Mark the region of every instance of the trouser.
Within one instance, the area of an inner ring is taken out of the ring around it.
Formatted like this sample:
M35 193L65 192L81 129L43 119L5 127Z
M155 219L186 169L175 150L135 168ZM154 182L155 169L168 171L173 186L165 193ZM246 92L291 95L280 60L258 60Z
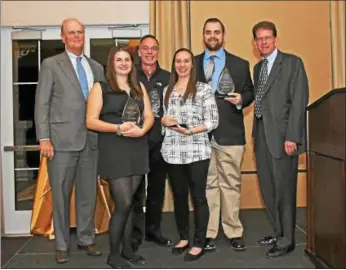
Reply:
M244 150L244 146L240 145L228 146L218 145L215 141L211 141L212 152L207 181L207 187L206 191L210 212L210 216L207 233L207 238L216 238L218 234L220 218L220 212L223 230L227 238L231 238L242 237L243 233L243 227L239 218L241 187L241 166Z
M208 172L209 159L181 165L169 164L168 172L173 194L175 218L181 240L189 240L189 206L188 201L189 189L190 191L194 210L195 230L193 246L203 248L206 236L206 233L209 216L209 210L206 195L206 180Z
M161 153L161 142L153 142L149 141L149 161L150 171L147 176L147 194L146 198L145 229L145 234L148 236L152 236L157 237L161 235L161 229L162 209L164 201L167 170L167 164L163 159ZM143 221L144 217L143 210L143 203L145 196L145 181L143 179L138 190L135 195L134 208L134 229L132 237L134 242L141 243L143 235Z
M274 158L271 154L268 147L264 131L263 120L256 119L255 122L256 127L255 142L255 148L257 171L262 195L266 208L267 213L274 230L275 235L277 239L277 245L281 248L285 248L295 244L296 201L297 180L298 166L298 156L290 156L286 155L281 158Z
M91 149L88 139L85 146L81 151L55 151L53 159L47 161L49 179L52 190L53 222L54 228L56 250L65 251L69 250L70 218L70 199L73 187L75 184L75 205L77 232L77 244L84 246L93 244L95 240L94 219L94 214L96 202L97 166L98 150Z

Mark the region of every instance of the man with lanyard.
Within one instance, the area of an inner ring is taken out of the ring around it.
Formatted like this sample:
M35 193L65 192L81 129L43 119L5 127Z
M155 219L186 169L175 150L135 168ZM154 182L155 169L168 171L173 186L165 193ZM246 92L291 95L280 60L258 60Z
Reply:
M167 168L160 151L163 139L161 132L161 118L163 114L163 88L168 85L170 73L168 71L161 69L158 63L159 47L159 43L155 36L151 35L146 35L140 39L140 45L139 54L141 61L137 68L137 77L138 81L142 82L147 90L151 100L151 104L155 119L154 126L148 134L149 152L149 161L150 171L147 177L147 191L145 221L145 239L161 246L170 246L174 243L162 235L161 230L161 222L162 210L164 199ZM143 199L145 196L145 181L142 181L141 185L135 195L134 210L134 227L132 239L132 245L135 251L142 242L143 232Z
M216 18L211 18L205 21L203 29L203 37L206 48L204 52L196 57L197 77L199 81L205 82L211 85L215 95L219 113L219 126L209 134L211 138L212 153L208 175L206 192L210 211L210 215L205 246L205 250L212 250L216 249L215 240L218 234L220 215L223 229L231 247L238 252L247 249L243 240L243 227L239 219L241 180L241 166L245 145L245 132L242 109L250 104L253 100L253 89L248 62L241 58L229 53L223 48L225 32L225 28L222 22ZM223 81L223 91L232 92L232 96L226 96L221 94L221 81Z

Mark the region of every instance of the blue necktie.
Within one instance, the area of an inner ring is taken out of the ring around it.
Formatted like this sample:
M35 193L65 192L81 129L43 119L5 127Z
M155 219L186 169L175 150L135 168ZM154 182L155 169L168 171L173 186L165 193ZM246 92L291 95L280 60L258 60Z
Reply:
M83 94L85 98L86 99L87 99L89 92L87 78L85 70L82 65L82 61L81 63L82 57L77 57L77 70L79 82L82 89Z

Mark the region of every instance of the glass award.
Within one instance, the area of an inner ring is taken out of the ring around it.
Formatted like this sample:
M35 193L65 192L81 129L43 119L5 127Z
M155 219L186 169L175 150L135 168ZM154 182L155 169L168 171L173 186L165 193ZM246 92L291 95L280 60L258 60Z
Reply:
M149 96L151 101L151 105L152 111L154 115L154 117L159 118L160 116L160 104L161 104L159 90L155 87L149 91Z
M172 117L177 120L179 126L183 127L184 128L188 128L188 127L185 122L188 120L186 118L187 114L184 107L184 102L183 97L179 95L180 96L176 99L174 101L170 106L169 108L169 112L168 114ZM177 125L174 125L170 127L177 127ZM173 108L174 106L174 110Z
M137 124L135 125L140 125L141 119L141 115L139 107L134 97L129 97L126 103L122 113L122 121L125 122L133 122Z
M223 99L227 97L232 97L232 93L235 91L235 87L234 82L232 78L230 73L227 68L226 69L225 67L220 76L215 95L216 98L220 98Z

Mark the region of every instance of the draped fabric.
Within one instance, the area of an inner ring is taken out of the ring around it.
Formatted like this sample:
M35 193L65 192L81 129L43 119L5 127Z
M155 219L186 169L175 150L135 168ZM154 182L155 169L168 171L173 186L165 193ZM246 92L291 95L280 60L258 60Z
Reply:
M41 159L34 200L31 222L31 234L45 235L50 239L54 239L54 233L52 211L52 194L48 176L47 165L47 160L45 157ZM107 231L111 212L113 210L114 204L110 196L108 184L106 181L100 179L94 180L97 181L97 191L96 206L94 220L96 233L103 233ZM71 196L70 213L70 227L76 227L75 208L75 194L74 189Z
M346 6L345 1L337 0L339 1L331 0L330 2L331 32L332 61L333 88L340 88L345 87L345 76L346 72L345 65L345 50L346 46L345 41L345 8Z
M150 1L150 33L156 36L156 37L160 43L161 51L159 58L159 62L161 67L170 71L171 67L171 64L175 51L183 47L190 48L190 33L189 10L189 1L162 1L157 0L153 1Z

